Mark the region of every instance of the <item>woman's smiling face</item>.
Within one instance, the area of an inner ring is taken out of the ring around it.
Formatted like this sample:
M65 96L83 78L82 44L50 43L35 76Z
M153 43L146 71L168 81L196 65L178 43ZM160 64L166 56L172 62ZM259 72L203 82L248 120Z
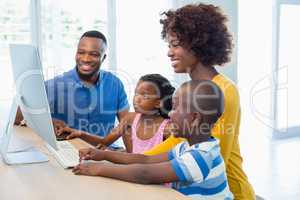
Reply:
M175 33L171 33L167 35L167 40L169 49L168 52L168 57L170 58L172 67L173 67L175 72L178 73L187 73L191 70L198 64L199 60L191 51L182 46Z

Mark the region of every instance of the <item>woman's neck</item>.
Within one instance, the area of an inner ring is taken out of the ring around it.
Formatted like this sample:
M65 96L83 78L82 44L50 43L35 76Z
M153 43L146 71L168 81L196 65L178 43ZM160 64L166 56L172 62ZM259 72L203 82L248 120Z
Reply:
M215 68L213 67L209 67L205 66L200 63L198 63L197 66L194 67L188 72L191 79L194 80L211 80L218 74L219 74Z

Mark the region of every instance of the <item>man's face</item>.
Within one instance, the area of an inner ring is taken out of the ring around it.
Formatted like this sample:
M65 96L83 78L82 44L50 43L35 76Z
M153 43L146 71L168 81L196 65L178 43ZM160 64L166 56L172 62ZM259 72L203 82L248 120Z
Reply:
M77 50L75 60L76 58L76 65L78 73L81 78L85 80L88 80L98 74L100 67L105 55L104 56L105 50L105 45L102 40L98 38L88 37L83 37L79 42Z

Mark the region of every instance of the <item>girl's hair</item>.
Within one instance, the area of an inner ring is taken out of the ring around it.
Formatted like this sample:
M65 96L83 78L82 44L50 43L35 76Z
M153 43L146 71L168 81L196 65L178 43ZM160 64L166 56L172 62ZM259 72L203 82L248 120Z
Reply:
M209 67L213 67L215 65L222 65L229 62L232 49L232 37L228 30L226 23L227 19L220 8L213 5L208 5L201 3L194 5L187 5L174 11L175 10L170 10L161 14L163 17L159 22L164 26L161 33L163 39L166 39L167 35L174 33L177 37L181 46L193 52L196 57L200 60L202 64Z
M143 76L138 80L143 81L145 81L153 83L159 93L159 98L160 98L162 102L160 107L159 110L159 114L164 118L169 118L168 114L172 109L172 96L175 90L175 89L171 84L166 78L159 74L148 74Z

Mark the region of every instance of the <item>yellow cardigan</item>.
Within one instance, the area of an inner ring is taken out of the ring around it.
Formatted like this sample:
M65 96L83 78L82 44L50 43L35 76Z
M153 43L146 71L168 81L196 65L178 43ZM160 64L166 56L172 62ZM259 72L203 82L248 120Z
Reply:
M212 131L212 135L220 140L221 153L223 157L224 161L226 165L226 171L231 192L233 193L235 200L255 200L255 197L253 189L251 185L248 181L248 179L242 168L242 158L240 152L239 142L238 137L239 137L240 115L240 107L239 96L238 91L234 83L233 83L227 78L223 75L219 74L211 80L218 85L222 91L224 95L225 100L225 104L224 113L216 123ZM186 139L180 138L175 138L174 136L170 136L170 137L160 144L154 147L148 151L144 152L145 155L154 155L169 151L171 149L177 144L185 140Z

